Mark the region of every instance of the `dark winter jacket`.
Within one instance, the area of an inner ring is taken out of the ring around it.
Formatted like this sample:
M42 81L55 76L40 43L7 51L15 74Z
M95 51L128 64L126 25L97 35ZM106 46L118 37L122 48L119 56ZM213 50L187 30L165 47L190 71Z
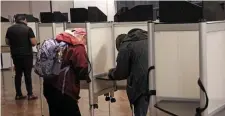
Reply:
M126 37L120 46L117 59L117 64L116 68L109 71L109 77L116 80L120 80L127 79L127 93L130 103L133 104L137 98L147 92L148 88L148 81L147 77L148 65L148 42L147 37L148 39L147 33L146 31L138 29L134 29L130 31L129 31Z

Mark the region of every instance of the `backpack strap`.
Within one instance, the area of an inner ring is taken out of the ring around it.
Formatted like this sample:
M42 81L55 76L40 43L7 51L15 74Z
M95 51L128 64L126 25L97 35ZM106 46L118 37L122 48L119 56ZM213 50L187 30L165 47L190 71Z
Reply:
M65 71L64 74L63 81L62 90L62 94L64 94L65 90L65 83L67 74L70 68L70 66L66 66L68 67L64 67L63 70L62 68L60 72Z

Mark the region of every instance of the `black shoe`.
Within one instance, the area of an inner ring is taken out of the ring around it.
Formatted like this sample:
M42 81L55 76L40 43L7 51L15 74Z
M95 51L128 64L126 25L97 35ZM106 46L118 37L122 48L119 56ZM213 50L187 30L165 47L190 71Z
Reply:
M34 100L38 99L38 97L34 95L29 95L28 98L28 100Z
M19 95L18 94L15 98L15 100L22 100L27 98L27 96Z

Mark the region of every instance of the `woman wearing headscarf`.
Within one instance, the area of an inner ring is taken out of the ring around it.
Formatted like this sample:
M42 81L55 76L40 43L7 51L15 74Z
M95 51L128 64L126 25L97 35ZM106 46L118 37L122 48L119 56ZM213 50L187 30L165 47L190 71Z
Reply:
M64 74L66 72L60 72L59 76L50 80L44 80L44 95L48 103L50 116L81 116L81 115L78 104L80 89L80 80L87 80L87 82L91 82L90 81L88 74L88 59L85 48L86 42L86 33L85 29L80 28L76 28L72 30L67 30L64 32L56 36L56 40L59 42L64 42L68 44L68 48L64 51L63 56L63 64L62 68L66 67L66 66L70 65L70 70L66 73L65 80L64 93L61 92L62 90Z

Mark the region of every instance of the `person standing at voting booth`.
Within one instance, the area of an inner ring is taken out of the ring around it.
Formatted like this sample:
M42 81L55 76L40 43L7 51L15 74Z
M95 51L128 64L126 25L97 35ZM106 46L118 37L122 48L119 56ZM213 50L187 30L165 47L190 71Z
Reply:
M147 114L149 102L149 95L145 94L148 90L148 59L148 36L146 31L139 29L133 29L128 32L128 34L123 34L119 35L116 39L116 47L118 51L117 61L117 65L116 68L110 69L108 75L110 79L115 80L120 80L127 79L127 93L129 101L131 106L134 106L134 109L133 109L135 116L146 116Z
M24 73L26 88L27 89L28 100L34 100L38 98L38 97L33 94L32 87L32 80L31 75L33 64L33 53L32 46L35 46L37 43L33 30L29 27L27 25L26 17L23 15L17 15L16 14L15 19L16 24L8 28L6 35L6 44L8 44L10 46L11 56L12 57L15 68L16 75L15 76L15 83L16 95L15 99L18 100L25 99L27 96L24 96L22 93L21 88L21 84L22 74Z
M76 28L72 30L67 30L64 32L56 36L56 40L59 44L60 43L62 42L67 44L68 46L63 51L62 60L62 64L61 69L64 69L65 67L69 67L69 69L65 71L60 71L59 75L56 76L51 78L44 78L44 95L47 101L49 108L49 112L50 116L81 116L81 115L78 104L80 89L80 80L85 80L89 83L90 81L88 67L88 57L85 49L86 41L86 30L81 28Z

